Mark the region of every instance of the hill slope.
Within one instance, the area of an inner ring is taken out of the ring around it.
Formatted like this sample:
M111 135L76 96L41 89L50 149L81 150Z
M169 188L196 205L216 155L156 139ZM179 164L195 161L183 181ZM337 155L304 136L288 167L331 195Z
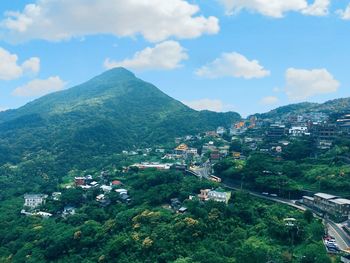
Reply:
M312 112L323 112L331 115L336 114L342 114L350 112L350 98L341 98L339 99L331 100L324 103L313 103L305 102L296 104L292 104L276 108L266 113L260 114L255 114L261 118L278 119L282 119L289 115L293 115L298 114Z
M223 125L227 126L241 117L236 113L217 113L206 111L199 112L189 108L178 101L166 95L154 86L139 79L132 73L122 68L117 68L106 72L94 78L87 82L70 89L50 94L34 101L18 109L0 113L0 163L18 161L26 155L44 151L58 155L69 155L75 158L88 158L98 154L106 154L133 147L139 147L167 142L178 136L214 129L218 126Z

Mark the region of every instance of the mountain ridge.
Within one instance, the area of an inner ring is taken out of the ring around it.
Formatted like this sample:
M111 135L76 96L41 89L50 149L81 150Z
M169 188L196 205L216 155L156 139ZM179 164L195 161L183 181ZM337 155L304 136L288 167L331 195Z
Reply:
M72 88L47 95L31 102L16 110L11 110L0 114L0 141L4 158L3 162L12 161L4 155L11 150L17 153L17 161L34 152L48 151L56 155L68 154L76 159L83 155L89 158L99 154L108 154L127 149L171 142L176 137L214 129L218 126L228 126L242 117L236 113L219 113L207 111L196 111L167 95L151 84L136 78L134 74L122 68L115 68Z

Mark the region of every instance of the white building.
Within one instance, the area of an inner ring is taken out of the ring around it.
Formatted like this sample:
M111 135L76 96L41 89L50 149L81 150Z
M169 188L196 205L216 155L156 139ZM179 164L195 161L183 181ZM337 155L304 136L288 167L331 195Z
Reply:
M221 202L228 203L229 200L231 196L231 192L218 191L212 190L208 193L208 199L211 200L218 202Z
M304 126L292 126L289 130L289 134L294 137L298 137L306 135L310 135L310 133L308 133L308 128Z
M226 129L225 128L220 126L220 127L217 128L216 133L221 136L225 133L226 133Z
M25 194L24 197L25 201L24 206L30 207L31 208L35 208L43 204L45 204L46 199L48 196L49 195L41 194Z

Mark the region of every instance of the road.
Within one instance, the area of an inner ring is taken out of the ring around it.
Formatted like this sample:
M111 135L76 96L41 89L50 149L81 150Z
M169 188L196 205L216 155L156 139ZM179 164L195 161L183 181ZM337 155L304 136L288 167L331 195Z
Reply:
M212 168L210 162L207 161L200 166L195 167L191 167L189 170L197 176L201 178L209 179L209 176L210 178Z
M330 235L334 236L338 245L341 250L347 250L350 246L350 239L349 237L337 224L330 220L326 220L326 225L328 229ZM246 190L245 188L245 192L246 191L253 196L263 199L284 204L293 207L302 211L306 211L308 209L304 207L299 205L296 205L293 200L291 200L279 198L263 195L259 193L252 191ZM241 189L238 187L232 185L226 184L224 184L225 187L236 191Z
M330 220L327 220L326 223L330 235L334 236L338 245L341 250L347 250L350 246L350 237L341 229L342 228ZM248 193L255 197L271 201L276 202L287 205L305 212L308 209L303 206L296 205L294 201L292 200L269 196L256 192L245 189ZM201 166L190 169L190 171L198 176L198 177L208 179L211 174L211 165L208 161ZM227 182L222 184L227 188L232 190L237 191L241 190L241 188Z
M325 222L328 229L328 233L335 238L338 245L341 250L347 250L350 246L349 238L347 236L335 223L327 220Z

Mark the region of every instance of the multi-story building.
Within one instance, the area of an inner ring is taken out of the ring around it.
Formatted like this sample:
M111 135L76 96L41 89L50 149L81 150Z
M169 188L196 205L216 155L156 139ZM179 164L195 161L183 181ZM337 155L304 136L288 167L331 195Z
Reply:
M267 136L271 138L276 138L278 139L284 136L285 134L286 129L285 125L277 124L271 124L267 132Z
M304 196L303 199L303 203L308 206L310 207L314 207L335 217L340 218L348 217L350 214L350 200L342 198L332 195L324 193L316 193L313 198L311 197Z
M227 204L229 200L231 197L231 192L228 192L222 191L213 190L209 192L208 195L209 200L212 200L218 202L223 202Z
M337 125L341 134L344 136L350 137L350 114L347 114L341 117L341 118L337 120Z
M310 133L308 133L308 128L305 126L292 126L289 130L289 135L295 137L300 137L306 135L310 135Z
M35 208L41 205L45 204L46 199L48 196L49 195L41 194L25 194L24 197L25 201L24 206L26 207Z

